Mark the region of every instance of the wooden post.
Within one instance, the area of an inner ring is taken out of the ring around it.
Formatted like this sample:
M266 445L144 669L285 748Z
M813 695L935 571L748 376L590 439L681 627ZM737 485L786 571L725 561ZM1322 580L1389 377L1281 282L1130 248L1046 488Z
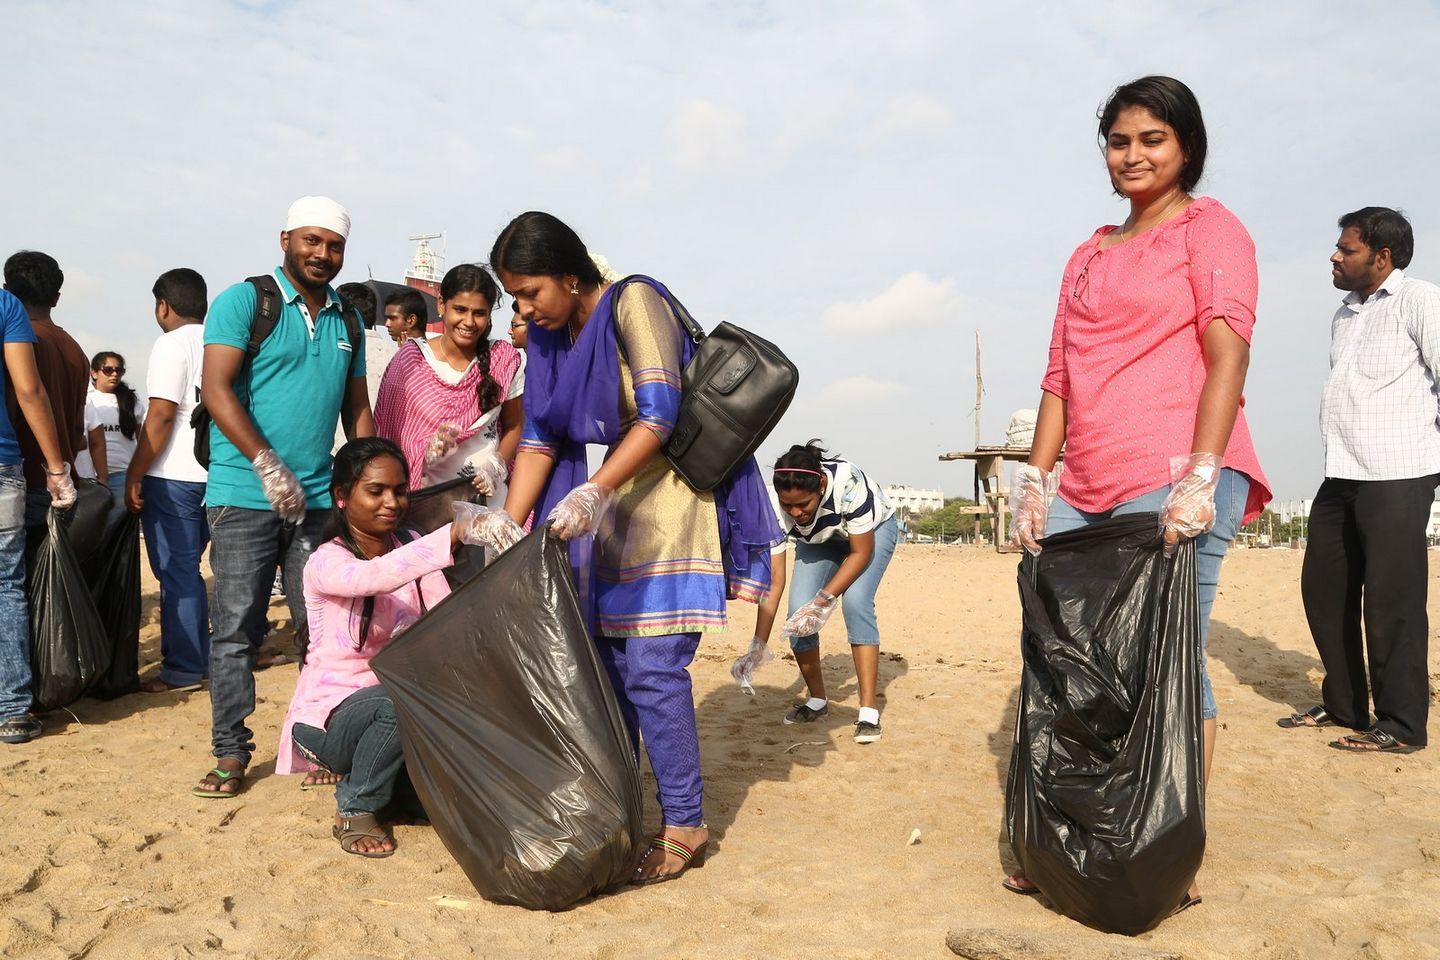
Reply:
M975 367L976 391L976 402L974 410L975 428L975 436L974 449L978 450L981 445L981 412L983 389L983 382L981 360L981 334L977 328L975 336L976 344ZM975 478L976 506L982 505L981 495L981 466L977 460ZM977 514L975 519L973 534L978 542L982 521L981 516Z

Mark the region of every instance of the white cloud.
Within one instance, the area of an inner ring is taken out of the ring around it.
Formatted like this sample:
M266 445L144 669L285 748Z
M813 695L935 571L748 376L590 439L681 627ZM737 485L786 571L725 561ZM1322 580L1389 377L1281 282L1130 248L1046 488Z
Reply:
M962 314L963 297L957 293L953 279L935 280L918 270L901 275L887 290L868 300L838 302L826 308L821 317L822 323L833 330L854 332L890 330L933 325L958 318Z
M816 396L817 401L824 407L841 406L848 410L860 405L874 403L890 398L902 392L904 388L898 383L864 375L857 375L833 381L821 389Z
M872 139L879 139L890 135L917 132L933 132L950 126L955 120L954 112L948 105L931 96L912 92L892 99L872 129Z
M674 148L676 162L683 168L697 173L732 168L743 159L745 151L742 137L743 117L732 108L703 99L696 99L688 102L682 107L672 123L670 133Z

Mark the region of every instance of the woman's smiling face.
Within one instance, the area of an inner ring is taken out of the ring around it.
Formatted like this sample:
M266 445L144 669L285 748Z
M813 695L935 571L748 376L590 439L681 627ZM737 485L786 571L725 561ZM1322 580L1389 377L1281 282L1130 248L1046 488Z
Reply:
M1106 164L1115 190L1132 199L1163 196L1177 184L1187 160L1174 129L1144 107L1134 106L1121 110L1107 135L1105 153Z
M342 509L351 528L373 538L382 539L396 532L408 506L409 485L404 466L391 455L381 455L369 461L350 491L335 491L337 498L343 502Z
M475 353L489 337L491 328L491 312L494 306L479 292L460 292L439 303L445 330L444 335L451 343L467 355Z

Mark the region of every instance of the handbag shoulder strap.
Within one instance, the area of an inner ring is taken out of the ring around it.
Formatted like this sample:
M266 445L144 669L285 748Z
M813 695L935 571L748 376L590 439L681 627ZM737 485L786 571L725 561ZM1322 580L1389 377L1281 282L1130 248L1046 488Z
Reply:
M612 311L618 310L619 298L625 286L633 282L641 282L648 285L663 297L680 323L685 332L697 346L705 340L706 334L682 303L657 281L647 276L635 274L624 277L615 283L611 292L612 300ZM616 336L617 347L624 353L624 348L622 338Z

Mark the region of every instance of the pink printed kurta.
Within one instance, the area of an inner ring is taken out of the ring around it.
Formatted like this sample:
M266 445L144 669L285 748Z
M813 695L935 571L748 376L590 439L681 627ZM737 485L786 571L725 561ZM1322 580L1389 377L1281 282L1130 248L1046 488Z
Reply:
M1087 512L1102 512L1171 483L1171 459L1190 454L1199 398L1207 376L1201 338L1212 320L1221 319L1249 343L1254 325L1258 286L1254 244L1241 222L1217 200L1200 197L1175 219L1119 245L1102 250L1099 241L1118 227L1102 227L1074 252L1064 272L1043 389L1067 401L1066 449L1059 495L1070 505ZM1251 479L1245 521L1257 517L1272 495L1253 447L1242 401L1223 463Z
M345 545L333 540L318 546L305 567L303 581L310 637L306 660L282 728L277 756L277 772L285 775L315 769L292 745L291 730L297 721L324 729L331 711L352 693L379 683L368 661L422 615L421 592L427 610L449 595L450 588L442 571L452 564L451 526L447 524L430 534L396 547L381 557L361 561ZM369 633L361 649L355 646L365 596L376 596Z

